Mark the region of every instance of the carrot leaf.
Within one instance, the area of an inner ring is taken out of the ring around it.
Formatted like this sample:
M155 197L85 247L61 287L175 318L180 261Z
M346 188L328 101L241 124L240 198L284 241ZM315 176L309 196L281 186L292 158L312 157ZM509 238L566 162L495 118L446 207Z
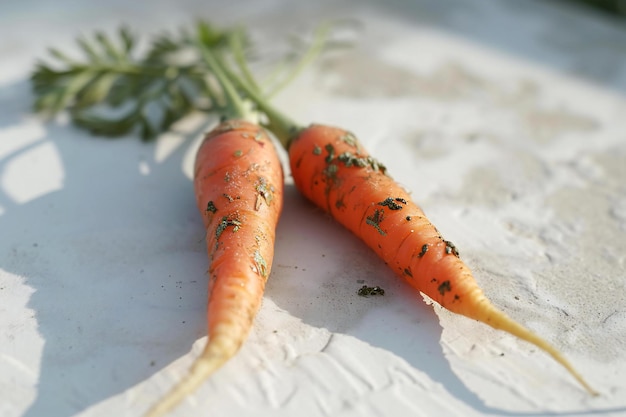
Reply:
M57 49L50 49L52 61L40 61L31 76L33 90L36 95L34 106L35 112L51 117L66 110L75 125L97 135L114 137L137 133L145 140L151 140L178 120L194 111L214 111L217 107L218 98L211 96L211 89L206 86L206 73L198 71L195 61L184 60L176 55L193 46L179 38L157 37L142 58L135 55L136 39L130 31L123 26L114 38L100 31L90 38L82 37L77 40L78 48L83 54L83 58L73 58ZM225 34L211 28L207 25L201 25L203 41L213 47L224 39Z
M273 126L291 126L290 122L279 117L264 102L294 79L297 74L320 53L328 37L328 27L321 27L304 53L296 57L288 54L281 67L281 73L266 90L254 77L249 65L255 50L246 31L241 27L222 29L200 19L193 25L173 33L167 32L154 37L143 54L138 52L136 36L126 27L121 27L116 33L110 34L99 31L90 36L80 36L76 41L77 56L55 48L49 49L50 59L38 61L31 76L32 88L35 95L33 107L38 114L51 118L60 113L67 113L74 125L95 135L114 137L137 134L144 140L151 140L171 127L174 123L192 112L210 112L228 116L255 117L259 111L265 113ZM289 136L288 128L277 130Z

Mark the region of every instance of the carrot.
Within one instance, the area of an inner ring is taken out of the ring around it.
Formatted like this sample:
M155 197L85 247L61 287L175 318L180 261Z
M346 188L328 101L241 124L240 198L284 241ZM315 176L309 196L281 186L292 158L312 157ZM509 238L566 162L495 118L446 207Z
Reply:
M274 249L275 231L283 203L283 177L282 170L275 148L262 128L255 124L240 120L228 120L207 134L197 153L194 175L194 187L197 204L204 221L210 266L208 272L210 278L208 308L208 341L203 351L194 363L188 375L168 394L145 415L152 417L163 415L195 389L212 373L220 367L238 351L250 330L256 313L260 306L265 284L271 269Z
M369 155L353 134L338 128L314 124L300 131L290 143L289 152L290 165L296 187L306 197L361 239L404 280L448 310L479 321L514 335L537 346L549 354L559 363L591 394L597 394L556 348L526 328L511 319L489 301L473 277L471 271L459 257L458 249L449 241L445 240L406 191L389 176L385 167Z
M444 239L407 192L388 175L386 168L368 153L353 134L343 129L317 124L304 128L273 107L235 73L231 71L227 74L247 98L255 102L268 119L268 127L277 137L288 152L291 171L296 187L302 194L361 239L406 282L448 310L482 322L492 327L509 333L538 347L550 355L559 363L592 395L598 395L561 353L545 340L512 319L491 303L478 285L466 264L460 260L458 251L454 244Z
M283 205L283 169L276 150L263 128L250 120L256 119L257 113L249 110L221 69L216 56L202 45L197 46L220 84L226 101L225 115L241 117L224 121L205 136L196 156L194 174L194 189L198 208L203 217L210 265L208 272L210 279L207 313L208 325L208 342L184 379L177 384L148 411L145 417L163 416L196 389L215 371L236 354L249 333L263 296L265 284L270 274L273 259L276 228Z

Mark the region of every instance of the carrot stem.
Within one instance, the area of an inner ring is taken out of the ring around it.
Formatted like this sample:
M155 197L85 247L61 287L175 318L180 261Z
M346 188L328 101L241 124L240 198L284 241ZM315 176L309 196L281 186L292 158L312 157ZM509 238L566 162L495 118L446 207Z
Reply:
M317 58L324 48L331 26L328 22L318 27L313 38L313 43L302 57L297 64L285 78L268 93L265 95L268 99L272 97L281 90L300 74L304 68L310 64L313 60Z
M270 102L255 91L227 68L224 68L226 74L239 88L243 90L250 100L252 100L265 115L268 120L267 127L276 137L284 148L287 150L291 141L294 137L303 127L295 122L287 116L268 103Z
M255 103L268 119L268 129L273 132L283 147L287 150L292 139L303 127L269 104L270 98L280 91L287 85L311 63L322 51L331 30L331 23L326 23L318 27L313 37L313 43L291 71L279 84L274 86L271 91L262 95L260 90L249 73L249 69L245 63L242 38L242 32L236 32L231 39L231 50L244 76L238 76L225 65L223 69L227 76ZM247 81L251 78L253 82Z
M252 87L256 91L261 91L247 63L243 43L244 31L240 28L229 37L229 45L233 55L234 59L240 70L246 83Z
M234 118L243 119L254 123L258 123L258 114L251 109L241 97L238 93L218 60L210 49L204 46L201 42L197 42L197 46L206 64L211 70L222 87L226 102L226 115L230 118Z

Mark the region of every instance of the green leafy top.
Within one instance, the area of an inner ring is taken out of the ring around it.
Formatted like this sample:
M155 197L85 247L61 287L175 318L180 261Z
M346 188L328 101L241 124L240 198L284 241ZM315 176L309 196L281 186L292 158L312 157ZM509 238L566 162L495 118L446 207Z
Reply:
M124 135L138 129L143 140L151 140L161 131L167 130L173 123L194 110L206 111L218 109L217 98L206 79L206 71L193 56L185 58L184 54L192 45L191 35L183 31L178 38L162 35L155 39L143 57L137 57L135 38L127 28L120 28L117 38L113 40L101 32L96 33L93 39L79 38L77 43L84 55L83 60L77 60L56 49L49 49L59 69L45 62L39 62L31 78L34 91L37 97L34 106L37 111L51 116L67 109L74 124L98 135L114 137ZM196 24L196 37L208 47L218 49L226 45L227 33L217 31L204 22Z
M273 94L293 79L297 73L321 51L327 32L319 32L312 45L296 54L290 54L282 59L278 78L269 92L263 92L248 66L251 44L245 32L240 27L221 30L203 21L198 21L190 30L184 29L175 34L164 33L154 38L145 52L139 55L136 37L123 26L113 38L99 31L90 39L82 37L76 41L83 56L78 60L54 48L49 49L53 62L39 61L31 77L35 97L34 110L49 117L66 110L74 124L96 135L117 137L138 132L143 140L152 140L160 133L167 130L178 120L194 111L215 112L233 117L246 114L246 106L241 103L248 97L254 96L260 109L267 113L258 102L265 103L269 95ZM216 71L224 76L218 78Z

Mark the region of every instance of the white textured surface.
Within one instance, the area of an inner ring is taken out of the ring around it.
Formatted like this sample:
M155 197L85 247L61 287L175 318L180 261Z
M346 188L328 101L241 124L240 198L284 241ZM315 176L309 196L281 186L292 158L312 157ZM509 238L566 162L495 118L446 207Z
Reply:
M323 18L350 17L363 23L356 48L326 58L281 95L276 103L297 119L340 125L354 131L412 193L444 235L454 241L489 296L506 311L556 344L603 395L591 399L547 356L509 336L429 306L403 284L357 240L287 188L286 207L279 228L275 265L254 331L240 353L171 416L347 416L626 415L626 46L625 24L559 2L474 0L394 2L326 1L300 3L283 0L234 2L200 1L63 1L25 0L0 4L0 417L137 416L183 374L204 343L206 260L200 217L196 212L188 171L204 120L192 120L177 133L165 135L153 146L134 140L104 141L62 124L44 124L30 114L29 70L48 45L71 49L75 35L128 23L140 34L148 35L192 21L197 15L222 23L246 22L260 38L270 40L302 29L308 31ZM385 297L364 299L356 295L360 280L386 288Z

